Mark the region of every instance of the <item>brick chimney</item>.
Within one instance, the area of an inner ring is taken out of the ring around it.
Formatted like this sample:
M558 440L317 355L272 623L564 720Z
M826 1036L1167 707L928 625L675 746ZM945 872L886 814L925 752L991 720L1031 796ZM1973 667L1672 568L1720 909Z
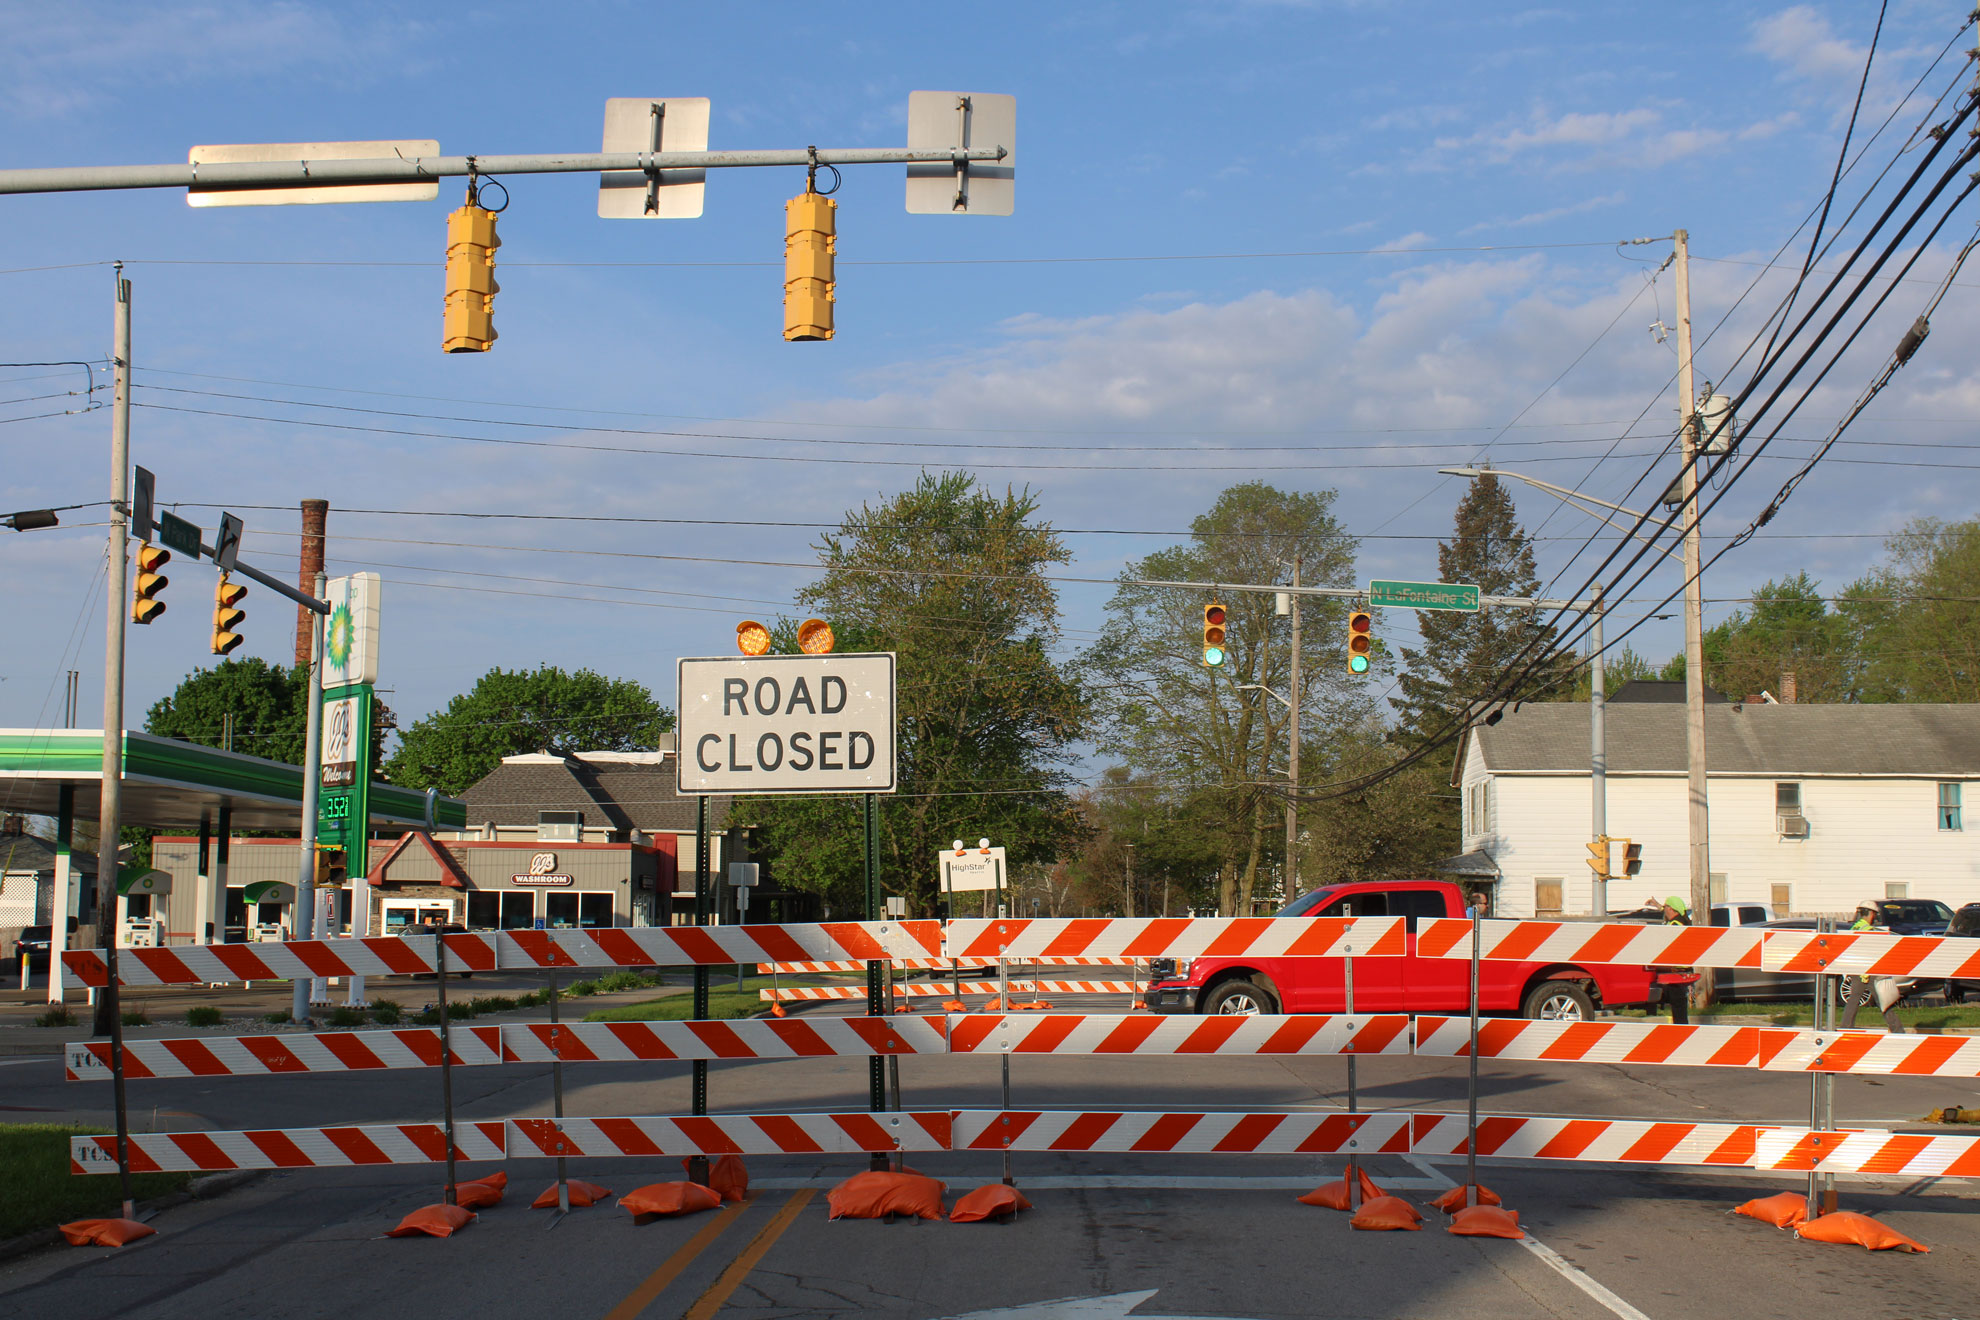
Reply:
M306 593L313 592L316 575L323 571L325 560L325 534L328 505L325 499L306 499L301 502L302 524L298 589ZM309 609L298 605L295 641L295 663L300 666L309 664L312 627Z
M1797 697L1797 688L1796 675L1794 671L1784 671L1781 676L1781 692L1779 698L1780 703L1786 705L1795 704Z

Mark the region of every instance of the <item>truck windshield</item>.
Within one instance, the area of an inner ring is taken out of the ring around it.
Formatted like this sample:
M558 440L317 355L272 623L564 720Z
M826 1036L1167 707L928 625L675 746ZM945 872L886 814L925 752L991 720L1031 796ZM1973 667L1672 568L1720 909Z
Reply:
M1882 902L1880 906L1885 921L1900 921L1908 923L1933 923L1949 922L1954 914L1945 903L1934 900L1898 900Z
M1273 915L1280 917L1293 917L1309 915L1325 905L1335 890L1331 888L1321 888L1301 895Z

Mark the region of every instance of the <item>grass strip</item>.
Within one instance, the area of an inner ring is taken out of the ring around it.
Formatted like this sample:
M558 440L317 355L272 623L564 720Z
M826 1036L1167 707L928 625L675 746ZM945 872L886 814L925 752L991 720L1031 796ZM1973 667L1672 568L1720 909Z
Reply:
M121 1185L113 1170L110 1174L73 1175L70 1171L69 1142L72 1135L96 1133L94 1128L54 1124L0 1124L0 1241L81 1218L110 1217L121 1214ZM181 1172L133 1175L133 1198L143 1201L185 1188L194 1174Z
M689 992L596 1010L586 1015L583 1020L589 1022L681 1021L692 1017L693 995ZM711 990L709 998L709 1018L726 1019L747 1017L768 1007L753 990L740 992L729 990Z

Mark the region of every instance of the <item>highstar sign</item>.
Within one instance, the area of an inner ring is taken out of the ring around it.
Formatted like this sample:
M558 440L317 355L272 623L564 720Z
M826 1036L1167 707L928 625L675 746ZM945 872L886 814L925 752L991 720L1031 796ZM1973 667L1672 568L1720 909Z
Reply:
M895 656L890 652L822 655L684 658L678 662L679 719L678 724L677 786L679 794L812 793L882 793L896 790Z

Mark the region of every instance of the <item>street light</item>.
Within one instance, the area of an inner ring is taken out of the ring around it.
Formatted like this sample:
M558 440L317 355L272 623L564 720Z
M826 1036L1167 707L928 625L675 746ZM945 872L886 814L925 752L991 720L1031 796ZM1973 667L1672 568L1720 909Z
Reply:
M18 532L42 529L60 525L56 510L46 509L19 511L8 515L0 516L0 523Z

